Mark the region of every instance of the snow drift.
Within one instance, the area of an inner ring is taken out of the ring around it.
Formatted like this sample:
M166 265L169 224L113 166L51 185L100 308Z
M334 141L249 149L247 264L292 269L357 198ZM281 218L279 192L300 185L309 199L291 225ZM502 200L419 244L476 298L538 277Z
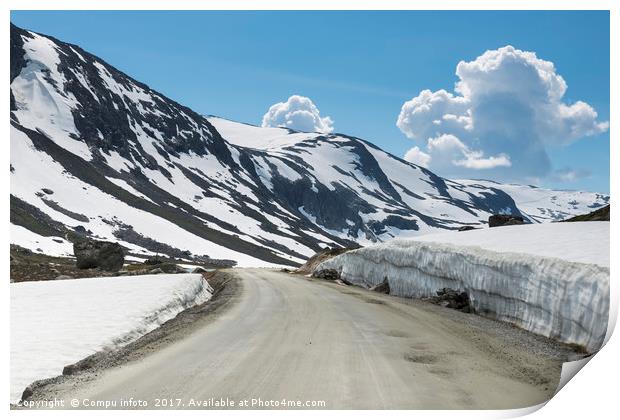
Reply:
M128 343L153 330L185 309L203 303L212 297L212 289L200 274L179 274L175 275L156 275L14 283L10 284L11 300L11 402L18 402L25 388L34 381L61 375L64 366L74 363L99 351L112 349Z
M565 342L583 346L589 351L597 351L602 345L606 334L609 312L609 222L586 222L504 227L475 231L430 235L412 240L397 240L348 252L318 265L317 270L331 268L339 271L343 279L365 287L371 287L387 279L392 295L417 298L434 295L438 289L445 287L467 291L476 312L515 324L530 331Z

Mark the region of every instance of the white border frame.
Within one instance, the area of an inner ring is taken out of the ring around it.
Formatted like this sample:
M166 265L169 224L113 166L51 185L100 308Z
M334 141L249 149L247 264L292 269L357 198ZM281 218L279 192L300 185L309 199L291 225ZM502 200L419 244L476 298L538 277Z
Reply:
M92 0L88 1L68 0L47 1L43 0L4 0L1 6L4 10L4 24L0 26L3 42L2 67L5 81L9 79L9 28L10 10L259 10L610 10L610 131L611 187L610 192L612 199L620 194L617 181L620 169L618 158L620 152L617 140L613 142L618 114L618 75L620 71L618 64L618 42L620 35L618 28L620 23L618 2L611 0L518 0L437 0L433 1L399 0L287 0L215 0L211 1L189 0ZM493 411L393 411L387 413L367 411L335 411L318 413L314 411L294 412L295 417L313 419L318 415L362 419L377 415L388 415L400 418L449 418L470 419L514 417L534 412L530 418L561 418L565 420L591 418L609 418L611 413L617 412L617 380L620 370L616 354L620 354L620 342L617 336L613 336L599 354L542 409L538 410L542 406L519 410ZM2 157L4 163L0 165L6 171L1 183L4 200L1 208L4 225L5 238L9 238L9 173L7 169L9 165L9 85L5 84L3 89L5 101L5 116ZM9 283L5 277L3 288L5 297L1 321L4 346L4 357L0 370L0 375L4 380L0 388L7 412L9 405L9 316L10 306L7 301L9 294ZM44 416L53 419L79 419L86 414L82 411L47 411L43 412L25 411L10 411L11 416L29 418ZM250 417L254 419L281 418L292 414L285 411L233 411L229 412L217 412L218 417ZM610 316L610 329L616 324L620 284L615 279L615 264L611 264L612 306ZM124 417L130 415L141 418L155 419L166 419L170 412L150 411L114 413ZM620 255L615 211L611 228L611 255ZM216 412L184 412L183 416L198 418L216 415ZM109 418L110 413L100 411L87 414L95 419ZM0 258L0 262L5 273L9 272L9 261L5 258ZM5 241L5 257L8 253L9 241Z

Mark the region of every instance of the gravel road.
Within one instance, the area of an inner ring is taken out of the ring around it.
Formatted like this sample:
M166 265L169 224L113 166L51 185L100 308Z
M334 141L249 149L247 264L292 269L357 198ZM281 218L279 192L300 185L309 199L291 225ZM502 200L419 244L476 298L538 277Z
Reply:
M458 409L515 408L535 405L551 397L559 379L562 361L571 356L570 349L506 324L432 305L266 269L233 269L225 272L236 279L235 294L215 315L200 319L193 317L184 330L158 340L130 357L125 353L125 362L103 367L49 383L35 394L36 398L53 397L78 400L80 408L103 401L116 401L116 408L132 408L120 405L130 399L146 401L148 408L217 408L222 402L229 408L240 408L240 402L248 401L248 408L283 408L282 403L304 408L391 409Z

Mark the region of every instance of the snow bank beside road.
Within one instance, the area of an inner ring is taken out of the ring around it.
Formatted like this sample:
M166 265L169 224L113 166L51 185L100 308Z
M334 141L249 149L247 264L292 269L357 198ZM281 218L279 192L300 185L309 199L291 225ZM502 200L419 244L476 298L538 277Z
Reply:
M498 252L516 252L556 258L579 263L595 264L606 267L610 266L610 222L590 222L569 222L506 226L474 230L463 232L445 232L417 237L415 241L446 243L467 246L478 246L485 249Z
M185 309L209 300L213 290L200 274L178 274L174 275L156 275L14 283L10 285L11 297L11 402L18 402L23 391L33 381L61 375L64 366L74 363L101 350L111 349L134 340L159 326Z
M592 352L602 345L607 329L609 306L609 222L586 222L542 225L502 227L475 231L430 235L412 240L397 240L349 252L322 263L316 270L331 268L339 271L342 278L356 284L371 287L382 282L387 278L392 294L407 297L422 297L434 295L438 289L446 287L468 291L475 311L518 325L530 331L565 342L580 344Z

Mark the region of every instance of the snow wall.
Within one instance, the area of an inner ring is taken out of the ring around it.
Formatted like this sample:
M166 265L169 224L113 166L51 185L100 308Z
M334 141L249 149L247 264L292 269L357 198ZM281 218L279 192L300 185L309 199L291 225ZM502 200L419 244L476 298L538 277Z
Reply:
M387 279L392 295L415 298L434 296L436 291L444 287L467 291L477 313L514 324L529 331L565 342L583 346L590 352L598 350L603 344L607 328L610 301L609 284L609 268L592 264L576 263L554 258L526 254L506 252L499 253L472 246L463 246L426 242L396 240L388 243L357 249L321 263L316 269L336 269L342 278L354 284L369 288Z
M150 332L188 308L204 303L212 297L213 289L200 273L108 277L12 283L10 287L11 301L11 367L10 394L11 402L18 403L26 387L37 380L54 377L61 374L64 366L75 363L99 351L111 350L127 344Z

